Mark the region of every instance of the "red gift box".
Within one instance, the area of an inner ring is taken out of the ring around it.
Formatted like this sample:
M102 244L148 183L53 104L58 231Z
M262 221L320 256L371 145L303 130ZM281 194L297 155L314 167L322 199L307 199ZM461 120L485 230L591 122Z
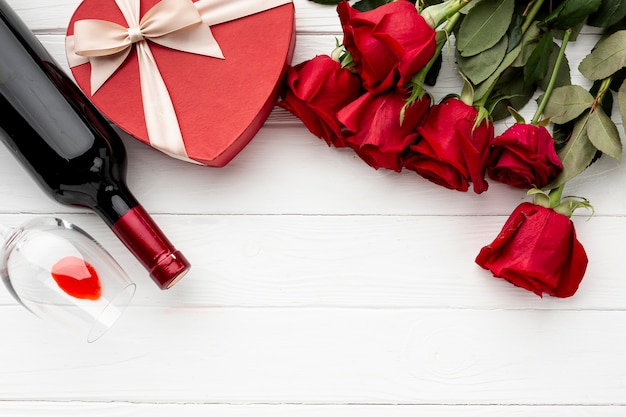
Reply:
M248 143L261 127L273 108L284 72L291 59L295 43L294 8L290 0L84 0L72 16L67 33L67 54L72 73L78 85L107 117L132 136L176 158L211 166L224 166Z

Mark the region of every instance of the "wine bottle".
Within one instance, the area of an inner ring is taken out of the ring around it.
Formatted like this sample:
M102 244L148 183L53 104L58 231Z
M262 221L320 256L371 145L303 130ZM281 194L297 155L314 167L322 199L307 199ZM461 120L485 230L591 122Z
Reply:
M0 138L47 194L62 204L89 208L99 215L125 245L146 268L160 289L172 287L188 270L191 264L173 246L128 189L126 182L126 151L121 138L77 86L58 65L26 25L4 0L0 0Z

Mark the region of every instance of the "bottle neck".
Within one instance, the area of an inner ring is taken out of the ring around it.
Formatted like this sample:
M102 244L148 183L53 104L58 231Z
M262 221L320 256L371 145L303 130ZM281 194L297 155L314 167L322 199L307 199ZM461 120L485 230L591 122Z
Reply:
M134 208L141 205L123 182L119 180L113 181L105 181L99 185L95 199L95 205L91 207L105 222L109 227L113 227L118 221Z
M189 269L190 265L186 258L172 244L147 212L137 201L131 193L123 187L107 194L105 199L100 195L98 200L99 204L94 209L111 228L114 233L120 240L149 272L150 276L161 289L167 289L171 287L183 277Z

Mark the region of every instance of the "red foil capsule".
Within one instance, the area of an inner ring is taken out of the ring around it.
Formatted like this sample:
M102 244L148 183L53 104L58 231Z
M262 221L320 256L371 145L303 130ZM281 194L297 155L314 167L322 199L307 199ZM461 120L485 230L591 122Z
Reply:
M149 272L151 277L161 289L166 289L171 287L187 273L190 267L190 263L171 243L141 206L136 206L125 213L112 227L113 231Z

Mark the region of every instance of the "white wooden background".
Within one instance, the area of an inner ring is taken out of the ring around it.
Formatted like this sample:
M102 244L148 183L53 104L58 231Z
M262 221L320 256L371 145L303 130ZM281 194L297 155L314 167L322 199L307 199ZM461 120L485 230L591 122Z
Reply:
M193 271L171 290L160 292L139 265L94 214L61 206L46 197L5 149L0 148L0 223L10 226L40 215L55 214L81 225L116 257L138 285L135 300L117 325L96 344L86 344L43 324L0 289L0 416L357 416L361 417L440 416L626 416L626 278L624 274L624 243L626 239L626 167L606 158L568 186L565 193L588 197L597 209L594 218L580 211L574 221L591 263L578 294L570 299L539 298L491 276L472 262L479 249L494 238L511 210L524 198L524 193L492 182L489 191L481 195L444 190L408 171L401 174L370 169L349 150L330 149L287 113L277 109L255 139L228 167L219 169L196 166L171 159L126 137L130 161L129 186L174 242L193 263ZM66 25L80 0L8 0L60 62L64 62L62 43ZM294 63L331 50L340 31L334 8L296 0L297 42ZM437 87L430 91L438 98L461 89L449 58ZM598 37L590 28L567 52L574 68ZM531 104L523 114L534 113Z

